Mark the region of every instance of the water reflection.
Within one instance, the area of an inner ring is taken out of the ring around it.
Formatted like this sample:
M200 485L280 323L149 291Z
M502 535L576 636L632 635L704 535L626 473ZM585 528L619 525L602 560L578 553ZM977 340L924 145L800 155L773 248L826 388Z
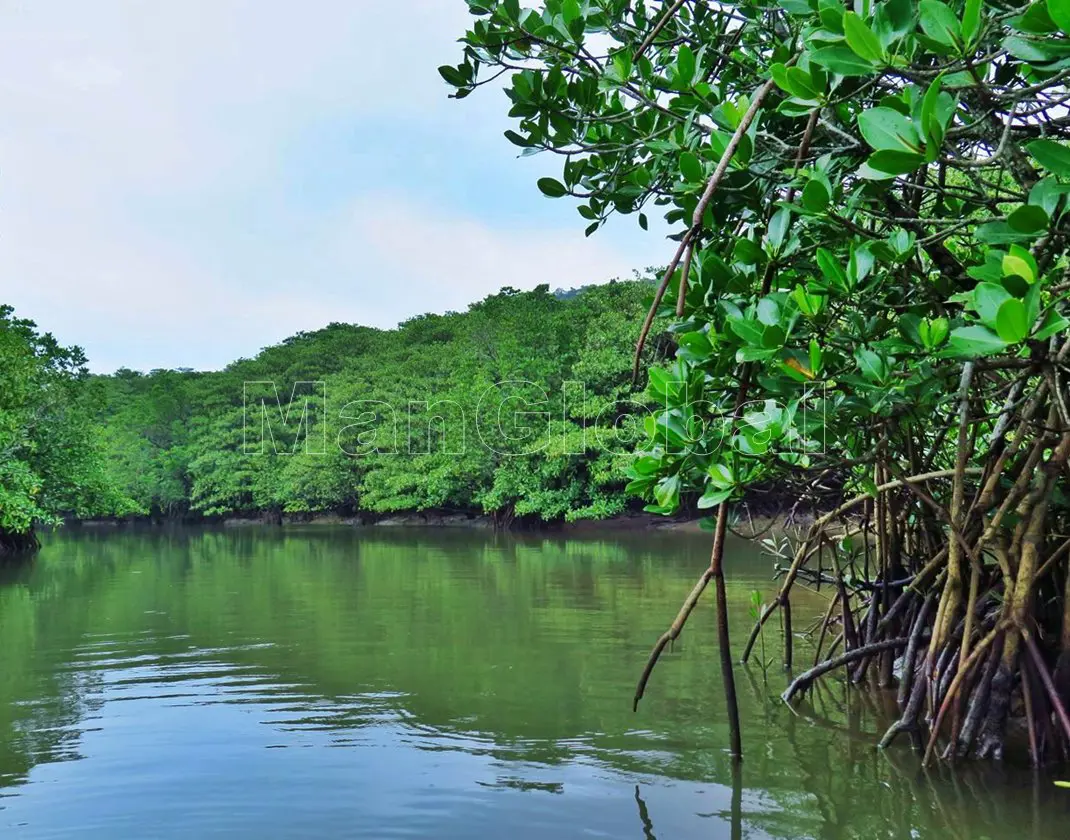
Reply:
M630 713L630 694L651 642L671 618L707 553L706 538L659 534L587 539L309 530L58 535L34 563L0 570L0 824L20 836L151 837L224 836L544 836L818 838L1064 837L1070 797L1032 773L988 767L920 775L910 751L875 752L874 736L887 721L878 701L833 682L819 685L795 714L776 699L786 680L778 668L739 670L747 761L739 770L728 760L711 609L699 609L673 654L665 655L638 716ZM741 638L751 589L772 590L770 565L743 544L733 546L729 594L736 606L735 638ZM823 594L797 607L800 625L825 609Z

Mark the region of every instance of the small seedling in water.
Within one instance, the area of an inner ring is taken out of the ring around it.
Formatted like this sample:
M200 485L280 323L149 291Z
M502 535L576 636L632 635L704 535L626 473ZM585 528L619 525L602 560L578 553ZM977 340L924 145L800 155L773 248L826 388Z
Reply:
M759 622L765 606L763 602L761 593L757 590L752 590L750 597L750 616L755 622ZM759 637L761 649L761 662L763 673L765 676L771 661L766 656L764 640L764 624L759 627Z

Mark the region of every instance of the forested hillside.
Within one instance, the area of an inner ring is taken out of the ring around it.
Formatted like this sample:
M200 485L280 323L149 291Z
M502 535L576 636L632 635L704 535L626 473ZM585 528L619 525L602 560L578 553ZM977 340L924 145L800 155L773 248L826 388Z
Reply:
M507 288L459 313L419 316L390 331L337 323L314 332L302 333L214 374L167 370L143 374L127 370L94 379L110 472L117 487L135 502L141 514L155 516L281 515L331 511L345 514L445 510L488 513L504 525L519 516L548 521L606 517L623 511L628 503L622 466L636 436L629 419L641 409L630 389L630 369L637 328L651 296L646 282L616 282L571 293L553 293L545 286L527 294Z

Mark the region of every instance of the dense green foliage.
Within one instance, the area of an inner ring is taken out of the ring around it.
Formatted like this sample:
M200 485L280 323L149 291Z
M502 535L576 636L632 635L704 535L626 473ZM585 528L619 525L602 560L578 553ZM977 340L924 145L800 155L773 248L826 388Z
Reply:
M649 300L651 286L641 282L617 282L557 296L545 286L527 294L507 289L472 306L467 312L417 317L390 331L340 324L296 336L217 373L158 371L144 375L125 370L97 379L112 476L144 513L155 515L343 512L380 514L430 510L486 512L505 522L519 516L548 520L606 517L625 510L623 459L630 446L627 417L640 407L629 403L629 369L637 322Z
M64 515L85 516L123 513L129 509L129 502L118 493L106 475L100 429L92 420L94 411L86 389L85 358L80 349L60 346L50 334L40 334L32 322L16 318L10 306L0 306L0 550L30 543L34 523L53 522Z
M439 71L460 98L503 73L515 128L506 137L526 153L555 152L563 162L561 179L543 178L538 187L551 198L575 197L591 233L612 217L662 210L679 243L660 287L674 305L679 351L672 367L650 371L649 393L665 405L631 469L633 490L646 494L654 510L670 514L692 492L724 522L726 503L761 481L796 487L803 500L833 488L829 505L863 494L842 513L864 513L863 524L831 518L818 523L793 553L780 597L761 617L790 609L791 587L844 531L870 533L877 557L866 556L863 586L838 580L863 623L843 630L860 679L872 660L883 684L893 683L893 660L912 636L896 734L933 722L927 752L944 736L942 752L1001 756L1009 709L1026 702L1036 721L1032 757L1039 762L1070 742L1070 716L1046 684L1051 669L1070 708L1070 544L1059 544L1070 523L1065 477L1070 447L1070 394L1067 387L1070 154L1066 80L1070 54L1070 2L981 0L778 0L631 2L624 0L546 0L531 11L515 0L468 0L475 22L463 40L463 62ZM852 548L843 543L834 562L856 580ZM652 654L651 664L686 619L693 599ZM706 580L721 577L716 541L713 562Z

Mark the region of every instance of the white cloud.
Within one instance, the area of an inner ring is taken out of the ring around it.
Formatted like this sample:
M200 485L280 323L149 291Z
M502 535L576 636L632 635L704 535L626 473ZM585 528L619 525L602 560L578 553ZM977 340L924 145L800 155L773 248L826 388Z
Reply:
M402 11L394 0L184 0L177 2L130 0L25 0L0 7L0 299L67 342L84 345L96 370L174 366L217 367L295 332L343 319L386 327L419 312L461 308L506 284L568 286L605 279L660 256L660 244L603 237L584 240L580 221L567 202L530 220L506 222L473 194L495 192L497 184L466 173L492 147L494 166L521 166L499 134L506 124L501 99L492 94L450 103L434 68L461 55L456 40L470 22L462 0L409 0ZM398 151L425 162L457 161L454 179L467 185L444 202L403 184L363 184L377 175L375 153L358 148L342 157L322 157L307 135L345 133L347 123L360 123L381 142L396 133ZM317 193L337 169L351 176L353 166L368 168L348 180L341 198ZM405 142L428 144L440 125L458 148L404 148ZM532 188L515 199L533 207L540 199ZM425 131L406 140L404 126L418 121Z
M581 225L563 229L519 228L500 230L484 220L454 215L401 195L382 194L362 197L347 213L334 238L324 249L325 263L361 280L361 285L374 293L363 297L372 307L369 317L378 325L388 326L395 320L392 307L398 299L411 301L413 312L458 310L505 285L528 291L541 284L569 288L630 275L635 262L600 238L584 239Z

